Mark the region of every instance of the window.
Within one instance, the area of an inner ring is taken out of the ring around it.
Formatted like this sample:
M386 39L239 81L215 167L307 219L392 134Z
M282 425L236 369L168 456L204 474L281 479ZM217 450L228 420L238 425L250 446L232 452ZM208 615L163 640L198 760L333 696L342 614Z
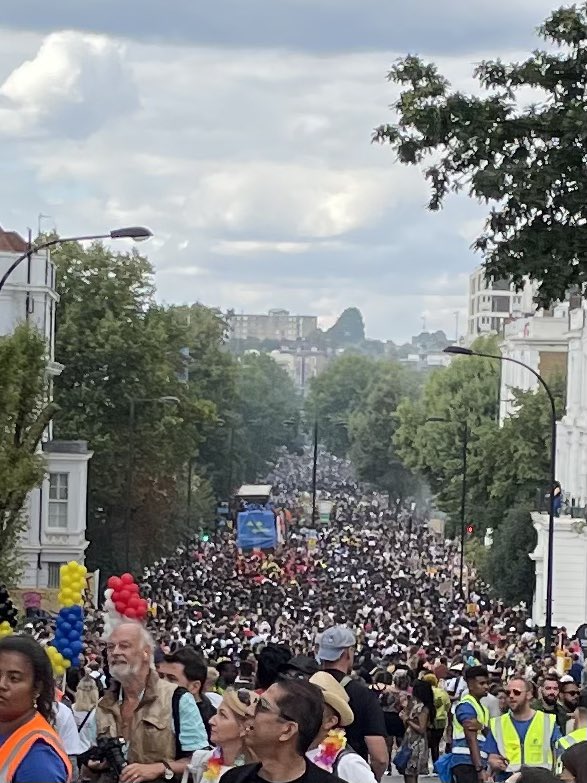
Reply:
M59 588L60 584L60 571L61 563L54 563L50 562L48 565L48 581L47 588Z
M68 473L51 473L49 476L49 508L48 527L53 529L57 528L62 529L67 528L68 516Z

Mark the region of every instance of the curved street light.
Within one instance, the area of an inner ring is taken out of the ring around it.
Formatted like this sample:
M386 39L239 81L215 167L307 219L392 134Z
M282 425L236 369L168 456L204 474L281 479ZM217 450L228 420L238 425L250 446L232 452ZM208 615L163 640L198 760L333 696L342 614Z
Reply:
M545 652L549 654L552 641L553 577L554 531L554 489L556 481L556 407L554 397L549 387L542 376L530 366L519 360L505 356L482 353L462 346L453 345L443 349L446 354L469 356L477 356L516 364L524 368L534 375L545 391L549 400L551 412L551 431L549 511L547 582L545 637Z
M153 234L147 227L135 226L133 227L127 227L113 230L106 234L77 236L51 239L37 244L33 244L28 247L27 251L15 260L4 274L0 280L0 293L8 278L23 260L33 254L58 244L73 242L90 241L104 239L120 239L127 238L136 241L144 241L150 238Z

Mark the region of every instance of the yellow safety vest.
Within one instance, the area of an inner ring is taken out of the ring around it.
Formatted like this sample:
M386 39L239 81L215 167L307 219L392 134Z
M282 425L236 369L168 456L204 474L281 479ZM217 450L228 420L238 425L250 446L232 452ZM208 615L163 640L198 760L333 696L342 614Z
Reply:
M557 748L560 753L577 743L587 741L587 727L583 727L575 730L559 740L557 743Z
M453 718L453 727L452 736L453 742L452 753L456 755L470 756L470 753L465 738L465 729L456 717L456 706ZM460 699L459 704L468 703L475 709L477 721L485 728L489 727L490 718L488 709L482 705L471 695L467 694ZM485 740L485 734L481 731L477 731L477 737L478 743L482 744ZM486 759L488 755L480 749L481 758Z
M554 758L551 745L551 739L555 726L555 716L537 710L528 728L523 745L509 713L491 720L490 724L492 733L498 747L499 753L509 761L506 772L518 772L522 766L537 767L552 770L554 765Z

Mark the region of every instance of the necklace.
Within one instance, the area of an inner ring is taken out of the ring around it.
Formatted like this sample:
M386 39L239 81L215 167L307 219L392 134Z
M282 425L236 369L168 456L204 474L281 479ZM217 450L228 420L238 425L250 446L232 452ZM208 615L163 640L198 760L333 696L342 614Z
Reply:
M219 780L222 766L224 766L224 755L221 747L216 747L208 760L203 776L203 780L207 781L210 783L215 783Z
M328 735L318 747L318 755L314 758L314 763L327 771L331 771L338 754L346 747L347 741L344 730L340 729L329 730Z

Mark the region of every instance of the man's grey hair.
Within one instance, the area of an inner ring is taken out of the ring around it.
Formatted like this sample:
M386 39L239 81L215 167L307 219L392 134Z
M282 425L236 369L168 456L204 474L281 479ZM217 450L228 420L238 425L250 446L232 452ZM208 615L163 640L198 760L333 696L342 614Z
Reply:
M151 665L154 666L154 653L156 645L152 634L146 629L144 625L136 620L129 618L124 618L114 626L111 633L118 628L122 626L134 626L140 630L142 640L145 646L149 648L151 657ZM110 637L111 634L105 637L104 636L106 642Z

